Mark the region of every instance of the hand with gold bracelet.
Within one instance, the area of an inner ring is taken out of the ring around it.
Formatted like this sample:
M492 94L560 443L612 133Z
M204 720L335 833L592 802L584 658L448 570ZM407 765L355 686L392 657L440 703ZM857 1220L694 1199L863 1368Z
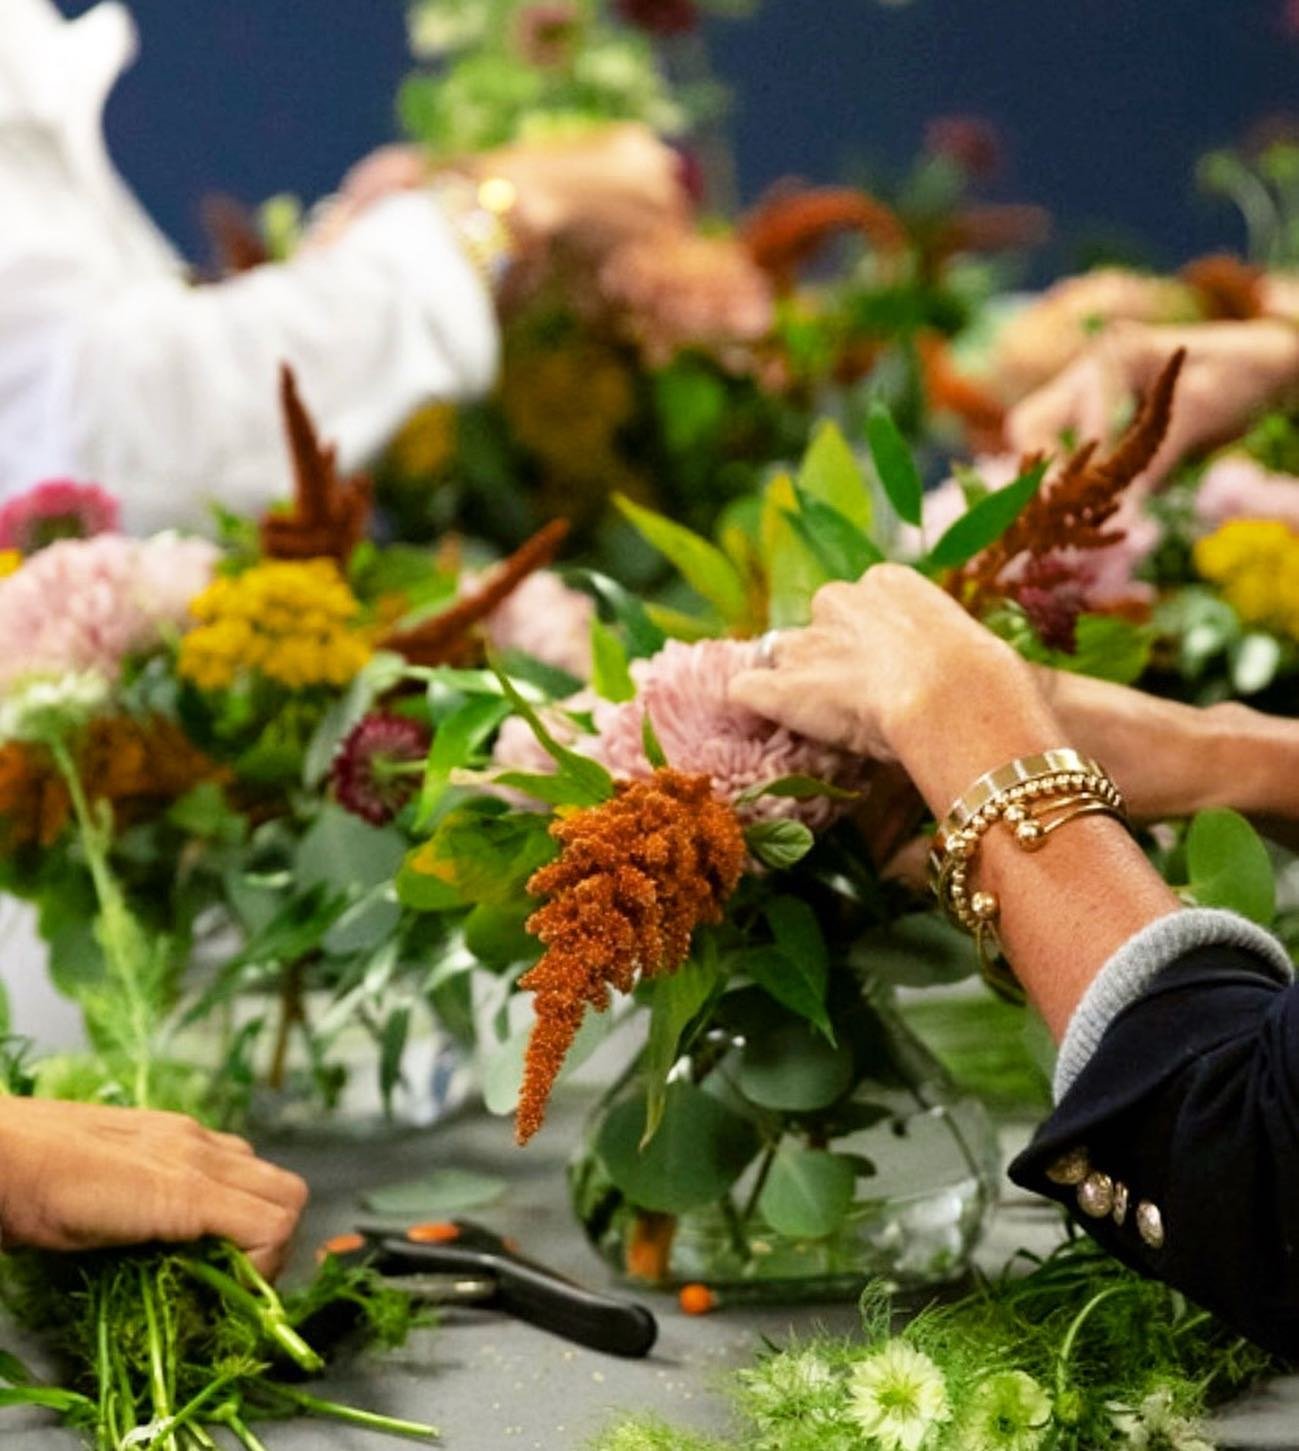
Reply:
M934 585L904 566L880 565L855 585L832 585L817 595L812 626L778 641L774 669L743 675L732 686L735 700L804 734L903 766L939 820L980 777L1016 759L1075 744L1049 704L1032 668ZM978 888L996 895L1001 904L1000 935L1021 982L1058 1039L1091 980L1119 947L1148 923L1179 906L1123 826L1107 818L1073 822L1049 850L1026 855L1003 830L990 832L980 854Z

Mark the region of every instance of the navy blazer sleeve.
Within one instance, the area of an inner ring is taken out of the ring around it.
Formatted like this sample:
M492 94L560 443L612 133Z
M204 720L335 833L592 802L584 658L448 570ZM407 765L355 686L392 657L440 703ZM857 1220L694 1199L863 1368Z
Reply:
M1217 946L1196 950L1177 960L1110 1024L1095 1054L1010 1172L1014 1182L1061 1202L1100 1243L1130 1267L1165 1281L1260 1345L1284 1356L1299 1359L1299 986L1281 986L1249 951Z

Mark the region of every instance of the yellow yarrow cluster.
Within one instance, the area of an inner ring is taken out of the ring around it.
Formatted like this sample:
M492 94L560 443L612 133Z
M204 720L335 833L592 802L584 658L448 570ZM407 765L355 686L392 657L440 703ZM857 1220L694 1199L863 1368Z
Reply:
M1247 519L1229 522L1194 546L1194 563L1199 575L1220 587L1223 596L1245 623L1264 627L1299 640L1299 534L1282 522Z
M3 579L17 572L23 562L23 556L20 551L13 549L2 549L0 553L0 579Z
M183 639L178 668L182 677L205 691L229 688L243 676L256 674L295 691L316 686L346 687L373 653L369 636L358 624L361 607L333 560L319 559L303 562L265 562L238 575L220 578L191 603L191 612L199 624Z

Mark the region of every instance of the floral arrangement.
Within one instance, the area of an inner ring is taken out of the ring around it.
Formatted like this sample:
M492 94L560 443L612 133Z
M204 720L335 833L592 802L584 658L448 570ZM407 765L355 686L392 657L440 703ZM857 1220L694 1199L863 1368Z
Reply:
M887 1292L874 1287L862 1298L863 1335L850 1341L815 1336L771 1353L733 1378L731 1394L739 1424L734 1440L711 1440L651 1420L622 1422L597 1440L598 1451L722 1451L739 1444L774 1451L869 1447L884 1451L1091 1451L1101 1446L1178 1451L1214 1451L1205 1409L1276 1372L1277 1363L1185 1304L1173 1291L1124 1269L1087 1241L1071 1241L1025 1273L1020 1265L951 1305L930 1307L896 1330Z

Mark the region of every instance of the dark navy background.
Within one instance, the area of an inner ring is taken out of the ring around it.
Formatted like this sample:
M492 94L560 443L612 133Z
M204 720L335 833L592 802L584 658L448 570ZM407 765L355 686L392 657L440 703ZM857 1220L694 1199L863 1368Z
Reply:
M1194 195L1193 161L1205 148L1232 141L1269 113L1299 112L1299 43L1281 25L1286 0L917 0L901 7L870 0L768 0L757 20L715 26L716 61L740 96L735 126L742 183L748 197L783 173L831 179L860 159L900 165L918 144L926 119L938 113L977 112L997 122L1011 138L1013 167L1003 192L1048 206L1071 241L1106 231L1131 236L1155 259L1170 260L1240 238L1233 214ZM119 163L166 229L190 251L201 250L196 202L216 188L253 200L284 189L312 197L330 189L351 159L393 134L392 97L406 63L403 12L398 0L132 0L143 39L142 57L111 103L108 126ZM86 0L59 0L70 14L88 8Z

